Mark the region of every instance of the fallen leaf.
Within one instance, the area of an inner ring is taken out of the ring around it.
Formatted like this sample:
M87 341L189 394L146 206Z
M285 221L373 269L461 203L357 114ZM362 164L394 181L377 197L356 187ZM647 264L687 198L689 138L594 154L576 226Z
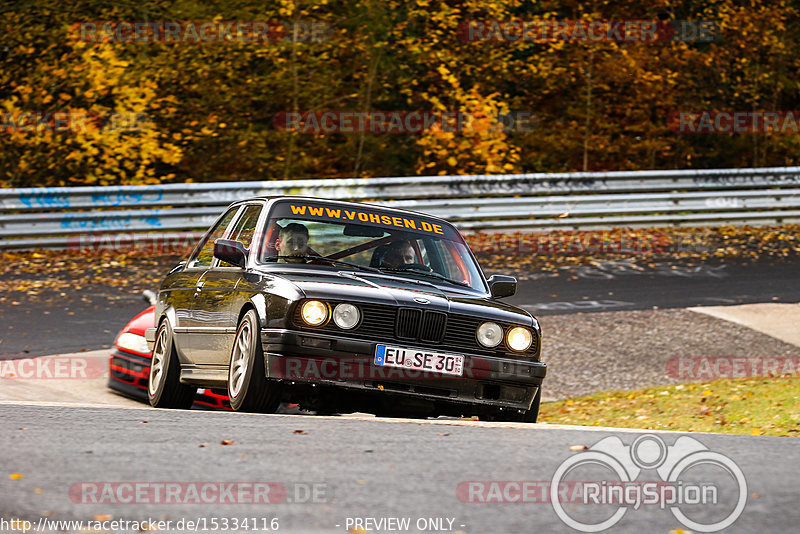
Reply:
M230 445L234 444L234 441L232 440L223 440L219 443L222 445Z
M753 494L751 495L753 499L759 499L761 497L760 493L756 492L755 493L751 493Z
M576 451L587 450L588 448L588 446L584 445L574 445L569 447L569 450Z
M294 434L306 434L306 431L299 429L293 431Z
M19 473L13 473L9 475L9 478L12 480L18 480L23 478L23 475Z
M93 516L94 521L107 521L112 520L113 516L109 514L98 514Z
M206 447L210 444L207 442L203 442L205 443L202 443L197 447L202 448Z
M379 390L384 391L384 386L379 384L378 383L377 387Z
M43 492L44 491L40 488L35 488L35 490L34 490L36 494L42 494Z
M443 436L448 436L451 434L449 433L439 433L436 435Z

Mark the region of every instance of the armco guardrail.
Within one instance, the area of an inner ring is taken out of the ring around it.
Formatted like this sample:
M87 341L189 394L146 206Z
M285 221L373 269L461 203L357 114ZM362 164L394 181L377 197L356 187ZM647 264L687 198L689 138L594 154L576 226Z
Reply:
M443 216L464 230L533 229L563 228L592 229L616 227L699 226L715 224L776 224L800 221L800 167L671 171L649 171L469 176L432 176L389 178L274 181L107 187L0 189L0 248L64 247L83 235L121 233L134 240L137 235L205 229L229 202L253 196L295 195L374 202Z

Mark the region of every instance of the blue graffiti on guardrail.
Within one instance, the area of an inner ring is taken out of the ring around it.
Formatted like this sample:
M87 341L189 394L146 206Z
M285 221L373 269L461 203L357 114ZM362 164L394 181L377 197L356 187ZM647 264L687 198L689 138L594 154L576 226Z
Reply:
M19 202L29 208L39 207L44 208L64 208L72 206L74 196L80 198L81 190L74 188L58 187L56 188L42 188L31 194L23 193L18 196ZM134 192L103 192L89 193L88 195L92 204L100 206L120 206L133 205L141 203L154 203L160 201L164 195L163 187L149 187L140 193Z
M68 215L60 222L61 228L78 229L98 229L102 230L125 229L144 226L147 227L157 228L162 226L160 218L156 216L144 217L129 217L109 218L91 219L82 214L77 214L73 216Z
M93 203L108 206L126 205L145 202L157 202L163 198L164 192L161 187L148 187L147 191L140 193L121 192L103 193L92 194L91 199Z
M43 207L47 208L58 207L66 207L70 206L70 201L68 193L71 191L71 188L61 187L55 188L43 188L38 190L33 194L20 194L18 198L21 203L28 207Z

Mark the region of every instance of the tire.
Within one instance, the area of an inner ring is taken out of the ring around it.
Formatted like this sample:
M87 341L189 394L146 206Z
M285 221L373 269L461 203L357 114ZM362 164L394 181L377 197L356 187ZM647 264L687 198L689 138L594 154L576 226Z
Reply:
M536 423L537 421L540 407L541 393L541 388L540 386L531 404L531 408L523 413L515 413L511 414L507 412L499 412L489 419L494 421L511 422Z
M196 388L189 386L180 383L180 365L174 343L174 337L168 320L164 319L160 324L156 334L156 339L151 362L148 383L148 400L152 407L163 408L190 409L193 404Z
M266 378L263 351L259 334L259 324L255 310L250 309L246 312L239 323L233 345L229 367L227 391L231 407L234 411L268 413L275 413L280 403L281 393L279 384Z
M531 405L531 408L521 415L520 420L521 422L530 423L536 423L537 421L540 408L541 394L543 388L539 387Z

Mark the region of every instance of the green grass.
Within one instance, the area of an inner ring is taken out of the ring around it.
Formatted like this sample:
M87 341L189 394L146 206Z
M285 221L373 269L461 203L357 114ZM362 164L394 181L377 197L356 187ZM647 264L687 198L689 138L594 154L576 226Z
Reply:
M655 387L633 391L616 391L600 393L589 396L542 404L539 421L543 423L621 427L679 431L782 436L800 437L800 377L785 376L738 379L724 379L708 382Z

